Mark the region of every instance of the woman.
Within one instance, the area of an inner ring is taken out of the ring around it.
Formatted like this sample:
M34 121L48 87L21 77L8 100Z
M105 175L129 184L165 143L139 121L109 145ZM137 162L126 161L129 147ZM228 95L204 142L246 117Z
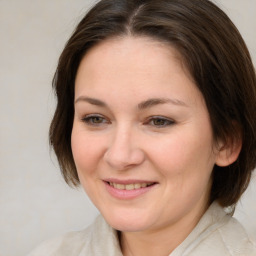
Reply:
M235 205L247 187L256 162L256 116L255 112L256 92L255 72L246 46L238 31L226 15L210 1L204 0L140 0L102 0L84 17L67 43L60 57L53 84L57 95L58 104L50 129L50 141L56 153L64 178L68 184L76 186L80 183L101 213L93 225L83 231L70 233L42 245L32 255L172 255L256 255L256 248L241 225L232 216Z

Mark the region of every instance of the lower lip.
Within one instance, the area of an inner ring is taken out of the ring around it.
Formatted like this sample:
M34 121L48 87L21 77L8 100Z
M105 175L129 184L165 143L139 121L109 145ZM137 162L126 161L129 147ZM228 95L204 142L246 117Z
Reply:
M154 189L157 184L154 184L150 186L143 188L136 189L132 190L124 190L115 188L110 185L106 182L104 182L107 190L111 196L112 196L118 199L128 200L129 199L133 199L138 197Z

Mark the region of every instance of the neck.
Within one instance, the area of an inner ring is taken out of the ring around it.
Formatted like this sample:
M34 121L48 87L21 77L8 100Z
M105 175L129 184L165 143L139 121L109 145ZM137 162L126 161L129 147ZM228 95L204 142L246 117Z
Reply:
M208 207L203 207L199 213L191 212L178 222L172 223L163 223L163 225L157 229L137 232L120 232L120 243L123 255L126 256L156 256L154 255L163 256L167 256L177 247L182 243L191 232L197 224L204 213Z

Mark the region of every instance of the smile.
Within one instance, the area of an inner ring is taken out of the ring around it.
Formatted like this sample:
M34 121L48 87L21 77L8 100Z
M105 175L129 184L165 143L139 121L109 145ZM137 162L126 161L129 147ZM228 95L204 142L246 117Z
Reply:
M155 186L156 188L158 184L157 182L137 180L128 180L124 181L115 179L110 179L112 180L104 180L105 186L106 189L111 196L117 199L125 200L129 200L137 198L149 192L150 191L154 190Z
M142 188L145 188L154 184L153 182L149 183L142 183L126 184L121 184L110 182L109 183L110 186L120 190L134 190Z

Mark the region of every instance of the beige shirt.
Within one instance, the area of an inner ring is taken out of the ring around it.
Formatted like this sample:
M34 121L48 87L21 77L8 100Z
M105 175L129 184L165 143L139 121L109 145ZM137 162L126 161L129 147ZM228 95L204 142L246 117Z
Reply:
M256 256L256 246L248 237L244 229L238 221L225 212L223 208L216 203L213 203L206 212L192 232L188 236L169 256L252 256ZM91 226L82 231L68 233L62 237L51 240L44 243L28 256L122 256L117 236L117 232L106 223L102 216L99 216Z

